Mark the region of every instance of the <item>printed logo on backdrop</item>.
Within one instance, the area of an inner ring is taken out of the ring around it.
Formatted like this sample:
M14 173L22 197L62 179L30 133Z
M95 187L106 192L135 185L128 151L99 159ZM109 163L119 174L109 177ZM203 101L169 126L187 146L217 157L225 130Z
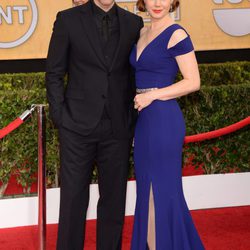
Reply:
M150 19L148 13L144 13L139 11L136 6L136 4L137 0L116 0L116 3L118 3L120 7L121 7L135 14L140 15L145 23L150 22ZM180 20L180 8L178 8L175 13L171 13L172 19L173 17L175 21Z
M213 10L213 15L216 23L221 30L227 34L233 36L242 36L249 35L250 33L250 8L228 8L224 9L219 8ZM226 1L231 4L233 4L236 6L245 1L248 1L250 4L250 0L213 0L214 3L218 5L218 7L223 7L223 5Z
M6 39L0 35L0 48L11 48L16 47L26 42L31 36L34 32L37 25L38 17L38 13L37 6L35 0L21 0L11 1L5 0L1 0L0 7L0 34L11 34L7 41Z

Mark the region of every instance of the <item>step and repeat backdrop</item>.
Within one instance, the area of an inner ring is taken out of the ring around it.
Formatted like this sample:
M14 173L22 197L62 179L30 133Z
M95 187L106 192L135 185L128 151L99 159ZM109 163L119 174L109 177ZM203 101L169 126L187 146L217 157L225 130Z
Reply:
M191 36L197 51L250 48L250 0L180 0L181 6L173 15L176 22L184 26ZM72 7L72 0L30 0L0 0L0 60L13 59L27 59L46 58L48 47L53 25L57 12L64 9ZM145 25L149 24L150 20L147 14L138 12L135 0L117 0L118 5L136 14L141 15L144 19Z

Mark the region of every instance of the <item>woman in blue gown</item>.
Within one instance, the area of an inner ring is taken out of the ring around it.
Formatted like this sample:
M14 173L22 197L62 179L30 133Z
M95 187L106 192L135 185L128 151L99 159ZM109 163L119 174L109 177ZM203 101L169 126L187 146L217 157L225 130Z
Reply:
M137 94L135 98L135 107L139 112L135 133L135 145L134 152L135 170L137 185L137 197L131 250L203 250L204 247L194 225L183 194L181 164L182 166L182 150L185 134L185 123L182 112L175 98L191 93L200 89L200 80L198 68L191 40L187 32L179 25L174 23L169 14L178 7L180 1L162 0L138 0L137 5L140 11L147 10L151 18L151 25L142 29L138 43L134 47L130 56L130 62L136 71L136 80ZM183 80L173 83L179 68L183 76Z

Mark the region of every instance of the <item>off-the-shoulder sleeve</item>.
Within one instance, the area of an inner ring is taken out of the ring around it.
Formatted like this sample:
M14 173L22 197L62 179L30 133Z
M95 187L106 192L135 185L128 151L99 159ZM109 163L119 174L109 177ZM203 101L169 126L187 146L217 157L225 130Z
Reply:
M175 57L181 55L188 53L194 50L194 48L191 40L189 34L187 37L182 40L172 47L168 49L169 52L171 56Z

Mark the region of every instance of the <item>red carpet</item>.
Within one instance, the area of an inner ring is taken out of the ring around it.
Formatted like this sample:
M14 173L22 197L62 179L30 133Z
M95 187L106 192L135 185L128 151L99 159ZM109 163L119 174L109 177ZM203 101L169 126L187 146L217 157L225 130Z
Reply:
M192 211L192 216L204 244L207 250L250 250L250 206L241 207L200 210ZM38 248L37 227L33 226L23 227L5 229L0 229L0 250L37 250ZM95 221L88 221L87 224L86 245L85 250L95 250ZM129 250L130 245L133 217L127 217L124 230L123 243L123 250ZM57 225L47 225L47 250L54 250L56 241ZM166 249L158 249L162 250Z

